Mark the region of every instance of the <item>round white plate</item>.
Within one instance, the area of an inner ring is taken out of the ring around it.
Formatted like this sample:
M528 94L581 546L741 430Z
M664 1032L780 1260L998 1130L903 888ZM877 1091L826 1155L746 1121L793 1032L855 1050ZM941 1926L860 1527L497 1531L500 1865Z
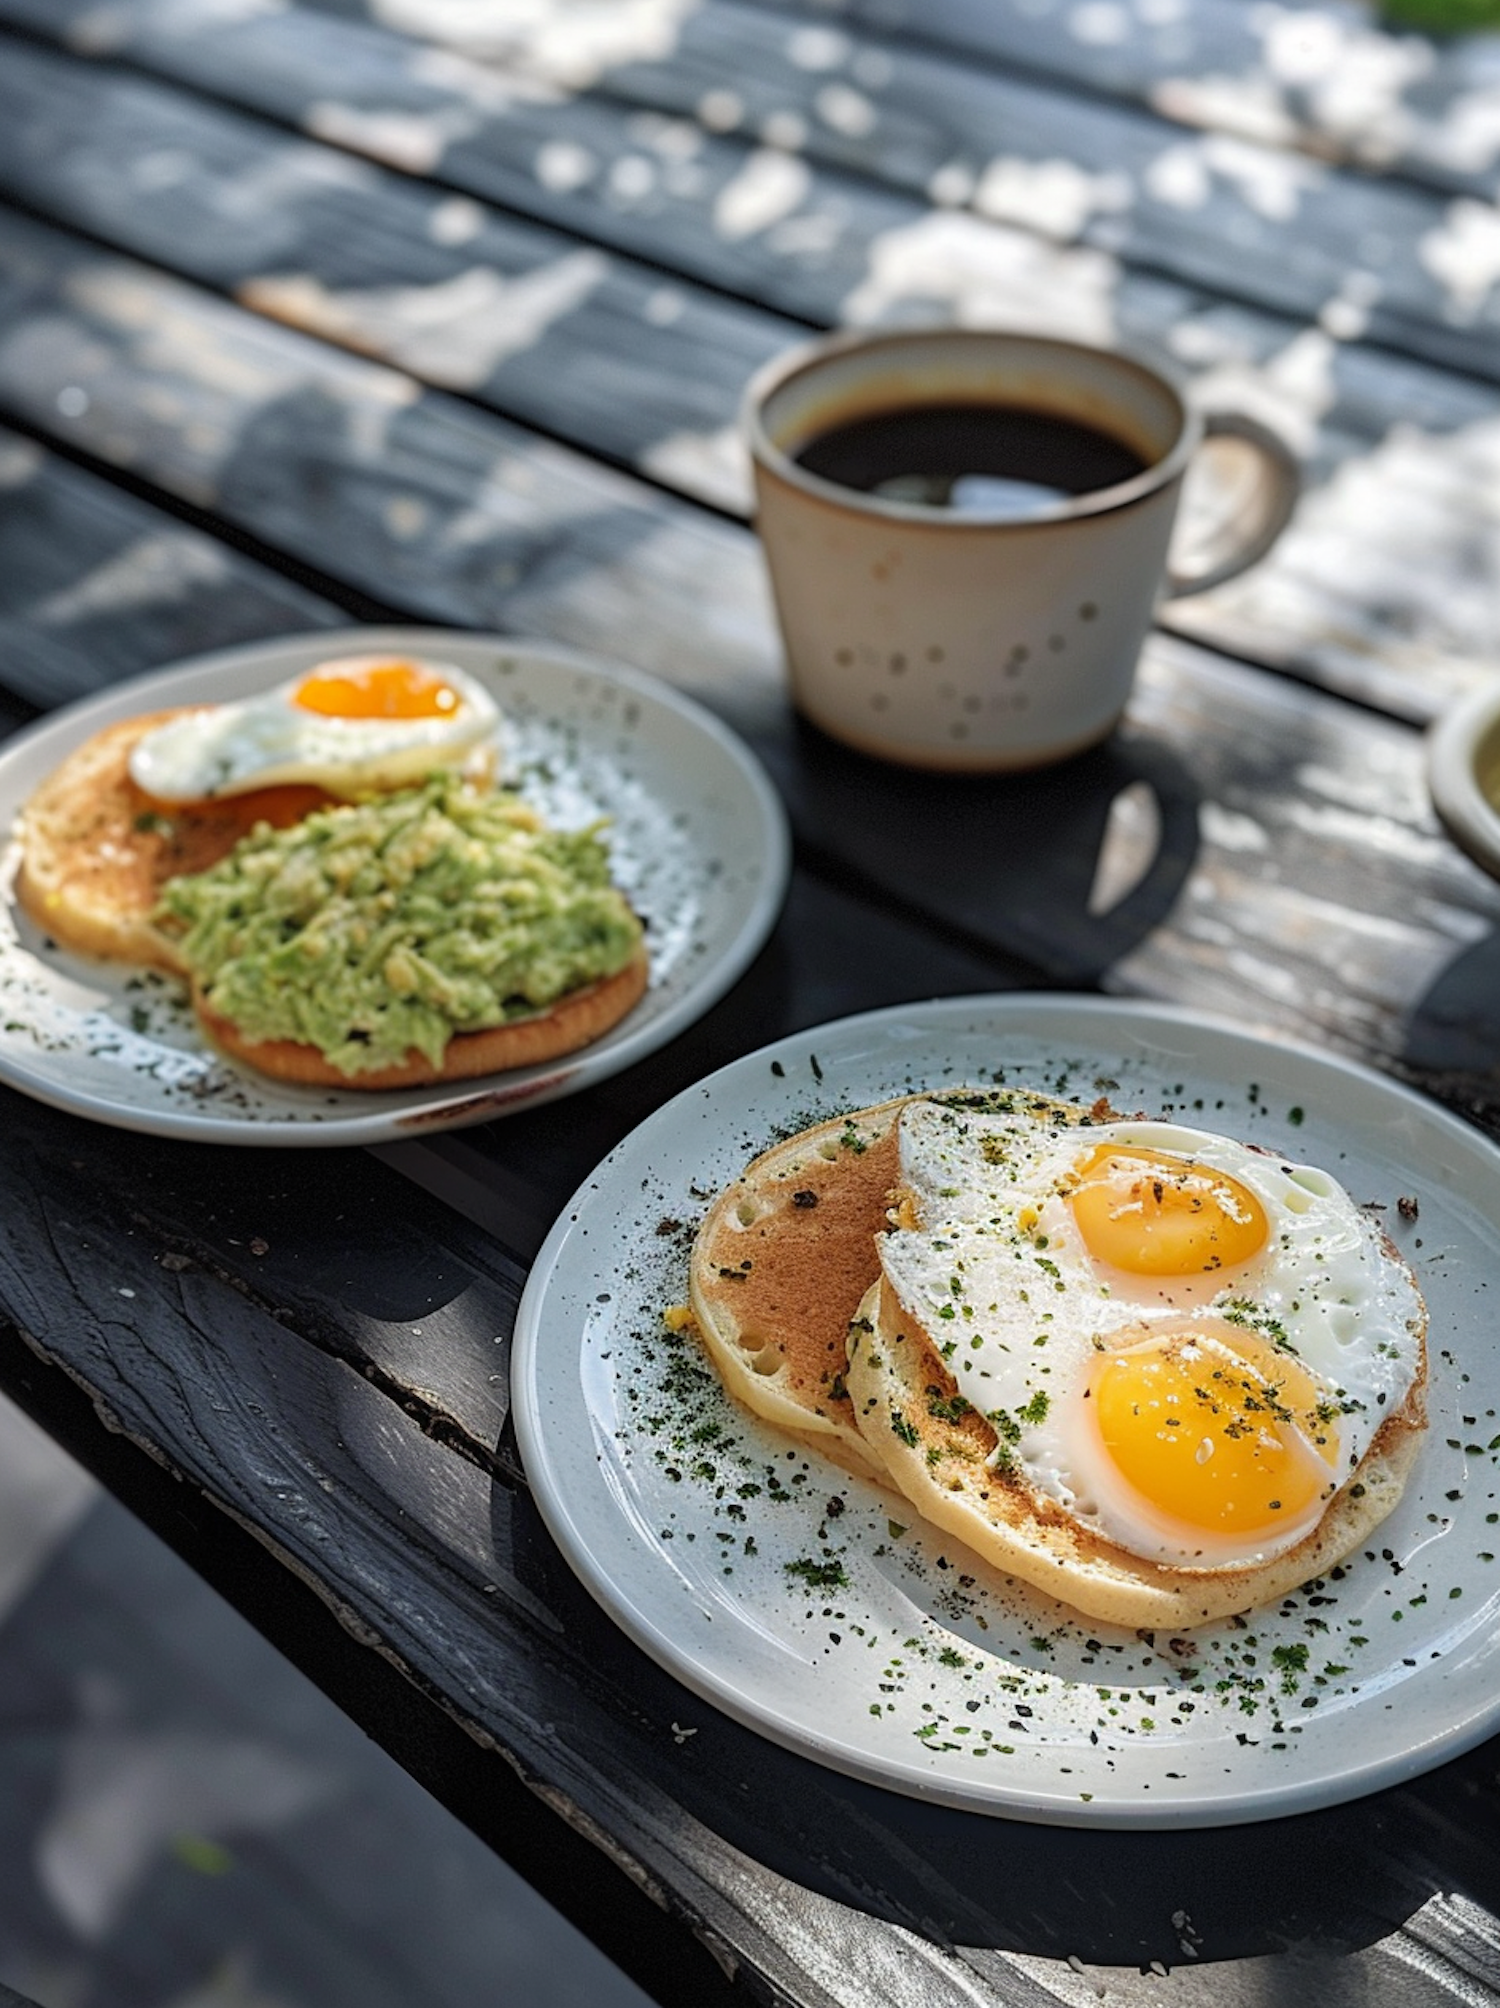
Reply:
M783 1745L854 1776L956 1806L1065 1825L1218 1825L1298 1812L1382 1788L1460 1752L1500 1725L1500 1154L1483 1138L1420 1097L1355 1065L1184 1013L1105 1000L1023 994L912 1005L826 1025L748 1055L672 1100L622 1142L573 1199L536 1261L520 1308L512 1382L518 1434L539 1507L571 1565L623 1629L690 1689ZM662 1308L685 1301L688 1246L709 1198L769 1142L828 1115L916 1089L1000 1078L1218 1130L1325 1167L1381 1218L1418 1273L1431 1309L1430 1431L1399 1509L1341 1570L1269 1609L1173 1639L1080 1622L1042 1594L1009 1588L949 1536L925 1533L895 1497L796 1450L729 1401L691 1339L668 1337Z
M504 711L503 775L561 828L608 817L613 875L647 923L652 979L642 1003L603 1038L564 1059L471 1081L394 1093L289 1089L237 1067L206 1049L174 981L61 953L19 910L11 892L17 860L13 841L0 855L0 1080L55 1106L123 1127L198 1140L260 1145L373 1143L486 1120L590 1086L662 1046L720 999L760 949L780 910L789 868L789 841L779 797L746 746L700 706L650 676L545 644L454 631L402 628L333 630L209 654L103 692L16 735L0 753L0 832L8 832L24 799L71 748L116 719L159 706L232 699L259 692L333 654L404 651L453 661L490 687Z

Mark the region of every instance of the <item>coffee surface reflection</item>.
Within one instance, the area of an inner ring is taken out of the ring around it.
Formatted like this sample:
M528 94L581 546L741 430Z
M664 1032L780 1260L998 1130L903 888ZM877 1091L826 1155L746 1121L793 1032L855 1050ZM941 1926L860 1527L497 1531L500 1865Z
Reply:
M980 402L947 402L909 405L846 421L811 438L793 457L810 473L845 488L895 501L963 513L1025 517L1081 495L1113 487L1142 473L1147 463L1131 447L1109 433L1074 420L1022 407Z

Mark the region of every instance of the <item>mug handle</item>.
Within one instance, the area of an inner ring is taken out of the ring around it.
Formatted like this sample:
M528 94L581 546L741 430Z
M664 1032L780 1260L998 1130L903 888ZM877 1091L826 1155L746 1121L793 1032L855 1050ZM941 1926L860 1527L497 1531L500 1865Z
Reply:
M1237 575L1265 555L1289 519L1300 492L1301 476L1297 459L1273 431L1241 412L1221 411L1202 414L1203 437L1194 460L1214 438L1235 439L1250 451L1239 456L1244 470L1228 500L1212 510L1202 510L1203 526L1184 538L1181 516L1169 555L1163 591L1168 600L1207 590Z

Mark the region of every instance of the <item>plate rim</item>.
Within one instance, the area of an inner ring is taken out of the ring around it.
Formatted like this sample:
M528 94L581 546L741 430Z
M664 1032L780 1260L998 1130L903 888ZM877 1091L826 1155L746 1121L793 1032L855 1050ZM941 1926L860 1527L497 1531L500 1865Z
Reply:
M995 1015L1035 1021L1043 1011L1065 1012L1107 1028L1118 1022L1239 1041L1251 1052L1282 1052L1375 1090L1500 1172L1500 1145L1432 1098L1359 1060L1266 1027L1247 1027L1219 1013L1165 1002L1084 992L1028 990L931 998L854 1013L786 1034L716 1069L663 1103L615 1145L568 1199L532 1264L516 1313L510 1369L511 1413L534 1503L568 1564L608 1616L658 1665L704 1701L791 1753L821 1764L838 1774L956 1810L1036 1824L1116 1831L1213 1828L1267 1821L1342 1804L1400 1784L1472 1749L1500 1726L1500 1689L1461 1712L1447 1729L1309 1780L1291 1779L1213 1797L1206 1788L1192 1801L1111 1800L1106 1793L1081 1804L1077 1797L975 1786L967 1791L908 1764L893 1765L837 1745L818 1730L789 1728L784 1715L726 1688L685 1651L674 1654L664 1626L639 1612L607 1576L574 1530L566 1497L558 1494L536 1382L546 1295L592 1192L605 1189L611 1170L691 1102L700 1101L726 1080L831 1038L936 1017Z
M784 803L762 762L740 735L696 698L652 673L613 658L542 637L401 623L298 630L181 657L73 700L22 727L0 744L0 860L15 850L10 822L25 796L7 800L11 772L54 739L59 759L95 730L155 704L185 677L223 677L285 658L285 674L297 667L293 657L399 649L436 655L443 649L486 649L603 679L665 708L713 743L737 772L760 830L763 874L726 949L699 969L675 1002L606 1048L595 1044L551 1062L395 1094L376 1108L313 1120L295 1115L252 1118L216 1109L138 1107L67 1087L31 1072L0 1043L0 1083L68 1114L142 1134L247 1147L332 1147L405 1141L543 1105L588 1088L659 1050L720 1001L758 954L777 924L791 877L791 835Z

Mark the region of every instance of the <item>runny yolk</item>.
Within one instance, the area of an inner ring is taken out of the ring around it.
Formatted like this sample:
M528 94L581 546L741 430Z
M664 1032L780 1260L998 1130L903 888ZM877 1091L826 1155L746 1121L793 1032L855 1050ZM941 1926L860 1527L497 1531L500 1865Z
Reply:
M1338 1430L1315 1382L1301 1365L1254 1335L1236 1332L1232 1340L1181 1330L1100 1357L1087 1389L1094 1425L1118 1474L1150 1509L1190 1535L1234 1535L1248 1542L1280 1536L1309 1517L1334 1483L1330 1468L1338 1457Z
M1268 1238L1267 1217L1257 1197L1235 1178L1187 1159L1139 1146L1100 1145L1077 1169L1068 1197L1080 1234L1092 1255L1115 1268L1135 1274L1181 1277L1230 1268L1255 1256Z
M408 719L450 716L457 712L461 701L453 686L434 671L409 660L395 659L310 673L296 688L292 699L298 707L320 715L354 719Z

